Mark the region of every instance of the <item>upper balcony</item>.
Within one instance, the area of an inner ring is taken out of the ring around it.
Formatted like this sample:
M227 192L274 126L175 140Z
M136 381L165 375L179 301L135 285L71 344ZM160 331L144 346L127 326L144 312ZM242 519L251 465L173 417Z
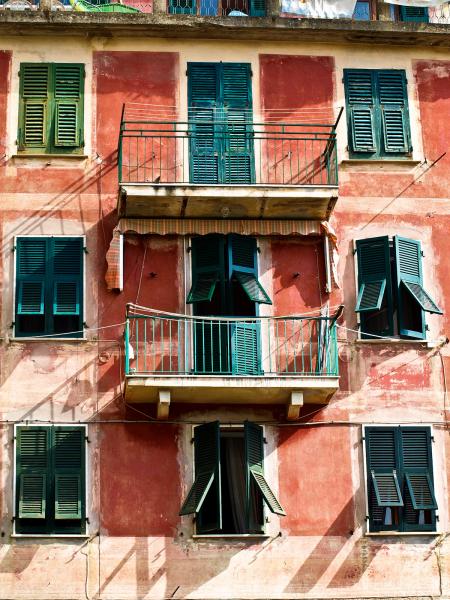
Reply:
M339 387L336 323L341 311L332 316L248 317L198 317L174 314L128 305L125 335L125 397L128 402L156 403L159 418L166 418L170 402L221 404L283 404L287 406L288 419L298 418L303 402L325 404Z
M124 110L121 126L118 152L120 188L118 210L120 217L211 218L273 218L328 219L339 193L336 148L336 124L279 122L254 123L242 110L224 109L219 116L209 109L196 109L194 118L184 121L166 121L145 119L143 107L127 106Z

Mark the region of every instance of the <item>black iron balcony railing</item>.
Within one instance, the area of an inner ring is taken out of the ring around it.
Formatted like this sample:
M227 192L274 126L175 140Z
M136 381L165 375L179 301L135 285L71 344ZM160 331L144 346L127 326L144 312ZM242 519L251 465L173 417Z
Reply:
M338 178L335 125L319 123L255 123L242 121L234 122L231 118L219 120L198 119L184 122L158 121L122 120L118 150L119 164L119 180L120 184L133 183L195 185L267 185L290 186L337 186Z

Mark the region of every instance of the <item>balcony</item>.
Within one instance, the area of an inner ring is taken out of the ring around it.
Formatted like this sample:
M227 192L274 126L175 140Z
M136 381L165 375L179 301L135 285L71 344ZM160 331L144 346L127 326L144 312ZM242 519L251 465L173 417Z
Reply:
M118 209L119 217L152 218L273 218L328 219L337 199L338 183L335 124L285 123L275 122L255 123L235 118L231 110L217 119L199 118L184 122L148 120L142 117L145 107L127 106L124 110L121 126L119 145L119 179L120 191Z
M298 418L302 403L326 403L338 388L338 358L335 320L339 317L311 317L307 316L231 318L181 316L128 305L128 310L125 333L125 399L131 403L156 403L159 418L167 417L170 402L221 404L286 404L289 419Z

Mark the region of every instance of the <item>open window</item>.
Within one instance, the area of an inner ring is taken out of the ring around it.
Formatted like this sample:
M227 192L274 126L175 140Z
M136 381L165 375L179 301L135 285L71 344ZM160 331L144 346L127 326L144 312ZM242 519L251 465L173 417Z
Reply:
M362 337L370 339L377 336L389 336L398 335L405 338L425 339L425 324L424 313L442 314L442 312L425 288L423 282L421 245L419 241L396 236L391 241L388 236L356 240L356 246L358 273L358 294L355 310L360 316Z
M262 426L246 421L242 427L231 428L221 427L219 420L195 427L194 440L195 464L195 479L179 513L181 515L195 514L197 534L264 534L264 503L274 514L285 515L284 511L272 490L264 475L264 443Z
M369 523L371 531L391 530L396 531L427 531L434 530L436 526L436 513L437 506L434 490L431 442L431 431L429 427L381 427L365 427L365 438Z

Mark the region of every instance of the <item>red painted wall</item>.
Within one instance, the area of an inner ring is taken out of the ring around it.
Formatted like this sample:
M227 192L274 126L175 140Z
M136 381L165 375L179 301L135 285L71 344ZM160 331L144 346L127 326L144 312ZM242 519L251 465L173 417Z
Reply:
M7 107L7 101L10 84L10 73L12 53L9 51L0 51L0 165L3 161L3 157L6 147L6 129Z

